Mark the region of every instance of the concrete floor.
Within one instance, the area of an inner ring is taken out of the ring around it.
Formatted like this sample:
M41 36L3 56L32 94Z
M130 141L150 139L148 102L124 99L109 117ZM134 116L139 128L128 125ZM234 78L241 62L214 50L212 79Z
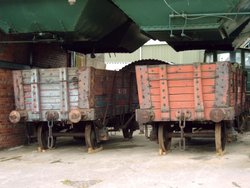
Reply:
M121 135L114 135L111 140L103 144L104 150L98 153L90 154L86 154L86 148L71 140L59 139L56 149L38 153L36 144L7 150L0 151L0 188L79 188L106 188L110 187L119 188L140 188L155 187L184 188L188 187L193 188L199 187L228 188L250 188L250 131L238 136L238 141L227 145L225 156L217 156L214 151L214 142L212 139L208 140L203 140L194 139L188 143L186 151L180 151L177 146L177 140L173 141L172 150L169 154L162 156L158 156L158 147L156 143L146 140L144 136L135 133L133 140L129 141L124 141Z

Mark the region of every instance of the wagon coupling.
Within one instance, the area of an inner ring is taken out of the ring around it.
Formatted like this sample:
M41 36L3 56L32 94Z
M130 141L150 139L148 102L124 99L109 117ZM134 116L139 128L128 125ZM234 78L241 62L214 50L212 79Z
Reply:
M13 111L9 114L9 118L10 122L14 123L18 123L22 118L27 118L28 116L27 112L25 111L19 111L15 110Z
M191 116L191 112L188 110L183 110L185 111L179 110L176 112L176 116L178 120L179 118L179 125L181 136L179 143L179 147L181 150L185 150L186 145L184 133L184 129L186 126L186 120L190 118Z
M54 125L53 119L50 121L48 121L48 141L47 145L49 149L52 149L54 145L54 141L53 134L52 130Z
M69 119L72 123L76 123L80 122L82 118L84 115L78 110L71 110L69 114Z
M55 121L59 119L59 113L55 111L47 111L45 114L47 121Z

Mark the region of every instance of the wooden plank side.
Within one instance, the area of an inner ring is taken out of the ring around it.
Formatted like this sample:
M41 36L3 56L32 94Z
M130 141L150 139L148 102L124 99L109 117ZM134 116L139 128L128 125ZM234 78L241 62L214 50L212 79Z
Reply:
M204 101L215 101L215 94L213 93L205 93L203 94L204 98Z
M211 94L215 93L215 86L202 86L203 94Z
M210 71L215 72L216 68L216 64L214 63L210 63L212 64L202 64L201 69L202 72L212 72Z
M104 88L103 85L105 85L105 75L103 74L104 75L95 76L94 91L94 95L102 95L106 92L104 92ZM118 80L120 79L118 78L117 78Z
M152 102L152 108L155 109L161 108L161 102L160 101L158 102L154 101L154 103L152 100L151 104Z
M193 80L193 73L191 72L189 73L172 73L170 74L169 72L168 76L168 79L171 80Z
M170 95L179 94L193 94L194 90L193 92L193 87L171 87L173 88L169 88L169 93Z
M40 91L53 91L60 90L60 86L58 81L58 84L40 84Z
M189 109L194 108L194 101L182 101L180 102L170 102L170 105L171 109Z
M215 86L215 79L202 79L202 85L205 86Z
M202 72L201 74L203 79L206 78L215 79L216 77L216 73L212 71L213 72Z
M160 95L152 95L151 98L152 101L156 102L160 102L161 98Z
M41 97L59 97L60 95L60 90L53 90L55 91L51 90L53 91L49 90L43 90L45 91L41 91L40 94Z
M193 87L193 82L190 78L190 80L170 80L168 81L169 85L169 87Z
M41 106L41 110L60 110L61 106L60 103L56 103L44 104L42 102Z
M42 78L57 77L59 78L59 72L57 68L53 68L51 69L39 69L39 73L41 78L44 77Z
M160 88L160 84L159 80L153 80L149 82L150 89L151 88Z
M149 92L150 90L150 96L156 95L160 95L160 88L150 88Z
M215 107L215 105L214 101L204 101L204 107L207 108L211 108Z
M190 101L194 101L194 95L192 94L184 94L186 95L180 94L176 94L168 96L170 97L170 101L173 102L179 102Z
M168 67L168 72L166 73L170 74L175 73L173 74L180 73L191 73L193 72L193 68L192 65L173 65Z
M51 97L47 97L43 99L42 103L44 104L57 103L59 104L61 99L60 98L59 96L53 97L55 96Z

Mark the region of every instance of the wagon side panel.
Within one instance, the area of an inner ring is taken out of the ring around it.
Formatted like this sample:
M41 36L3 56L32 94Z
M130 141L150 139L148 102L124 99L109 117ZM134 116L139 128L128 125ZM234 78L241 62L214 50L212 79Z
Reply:
M226 112L230 106L229 101L230 96L229 89L230 91L229 82L229 63L203 64L197 63L193 65L182 65L170 66L166 65L148 66L138 66L136 69L139 101L141 110L137 110L137 120L141 118L141 122L154 121L178 121L179 115L183 113L187 115L188 120L211 120L211 112L215 109L219 109L226 114L231 114Z

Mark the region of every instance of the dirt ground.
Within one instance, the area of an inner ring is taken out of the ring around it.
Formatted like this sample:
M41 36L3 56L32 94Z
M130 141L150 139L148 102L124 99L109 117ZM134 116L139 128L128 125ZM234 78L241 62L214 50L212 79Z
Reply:
M136 131L134 138L129 141L125 141L120 134L113 135L110 141L103 144L104 150L100 152L92 154L87 154L84 146L70 139L58 139L58 143L56 149L40 152L37 151L37 144L34 144L0 151L0 188L75 188L106 188L110 187L117 188L144 188L151 187L184 188L188 187L193 188L199 187L246 188L250 187L250 132L239 135L237 141L227 145L225 156L217 156L214 151L214 139L193 139L189 142L185 151L180 151L178 147L178 140L174 140L169 154L162 156L158 156L158 145L154 142L149 141L143 135L139 135Z

